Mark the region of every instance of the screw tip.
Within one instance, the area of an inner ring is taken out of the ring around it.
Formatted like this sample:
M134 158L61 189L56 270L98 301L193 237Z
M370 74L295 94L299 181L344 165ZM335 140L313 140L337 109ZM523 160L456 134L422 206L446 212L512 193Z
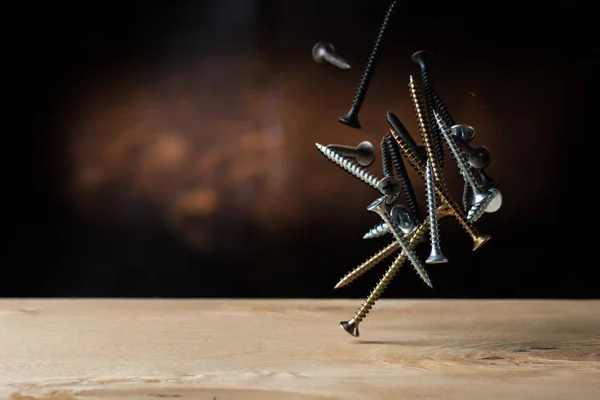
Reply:
M343 279L341 280L335 285L334 289L338 289L346 285L345 284L345 283Z

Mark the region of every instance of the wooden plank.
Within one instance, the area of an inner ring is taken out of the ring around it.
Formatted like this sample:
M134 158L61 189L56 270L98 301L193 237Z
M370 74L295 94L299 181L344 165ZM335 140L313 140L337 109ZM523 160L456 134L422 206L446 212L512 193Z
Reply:
M0 397L13 400L134 399L162 398L223 400L316 399L566 399L571 400L600 399L600 301L419 301L381 300L362 325L360 338L354 338L340 329L337 321L351 317L359 300L0 300Z

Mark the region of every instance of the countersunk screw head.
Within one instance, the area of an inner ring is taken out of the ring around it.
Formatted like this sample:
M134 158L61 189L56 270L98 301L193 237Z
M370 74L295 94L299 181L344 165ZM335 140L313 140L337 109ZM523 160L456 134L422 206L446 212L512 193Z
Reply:
M386 177L381 179L378 183L377 188L380 192L386 196L386 203L391 204L396 201L400 194L402 190L402 183L400 179L396 177Z
M451 127L451 134L457 137L466 143L471 142L475 137L475 130L472 126L463 124L458 124Z

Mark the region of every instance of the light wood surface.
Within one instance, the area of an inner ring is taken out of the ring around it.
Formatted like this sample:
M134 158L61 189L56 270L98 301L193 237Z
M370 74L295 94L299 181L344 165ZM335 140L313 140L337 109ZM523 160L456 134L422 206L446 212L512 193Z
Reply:
M361 338L354 338L339 328L338 321L351 318L360 300L20 300L0 300L0 397L13 400L138 399L163 398L221 400L407 399L566 399L571 400L600 399L600 301L380 301L361 326Z

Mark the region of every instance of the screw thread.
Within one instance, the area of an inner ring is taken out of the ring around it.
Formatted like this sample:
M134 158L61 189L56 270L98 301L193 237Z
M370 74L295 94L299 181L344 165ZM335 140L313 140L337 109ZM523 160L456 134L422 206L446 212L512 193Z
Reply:
M346 70L351 68L350 64L345 60L339 56L335 54L329 53L325 53L323 57L327 62L343 70Z
M493 199L493 196L488 196L486 199L481 202L477 204L472 205L469 210L467 215L467 219L471 221L477 221L485 212L485 210L490 203Z
M376 189L379 179L369 172L360 167L357 163L348 160L337 154L331 150L320 144L316 143L316 147L332 162L336 164L349 173L367 184L372 187Z
M438 253L441 253L440 247L439 220L438 222L437 214L436 195L434 187L434 182L433 169L429 160L427 163L426 186L426 192L428 211L430 222L430 231L429 229L431 244L431 248Z
M417 221L422 221L422 217L414 189L410 181L406 167L402 159L398 145L398 144L394 138L388 135L387 138L387 142L394 167L400 180L405 201L407 207L411 212L416 220Z
M387 225L387 224L382 222L369 230L363 237L363 239L371 239L375 238L380 237L388 233L389 233L389 229Z
M442 139L440 135L439 128L434 122L435 121L433 113L436 104L435 101L434 92L429 75L428 70L425 66L421 66L421 76L427 107L427 112L430 130L430 134L432 139L434 148L436 153L440 168L443 168L444 164L444 151Z
M343 277L340 280L335 287L336 289L347 285L357 279L384 259L386 258L399 248L399 244L394 241L359 265L352 270Z
M364 101L369 85L374 73L377 61L379 57L380 49L390 20L395 10L396 2L395 0L391 2L391 3L384 17L366 65L354 98L352 104L352 108L358 111L361 107Z
M386 140L386 135L382 139L380 146L381 155L381 159L384 178L393 177L393 166L391 161L390 150Z
M474 241L476 241L480 235L476 229L466 218L464 214L456 203L447 192L440 182L434 182L434 188L441 202L449 207L450 211L454 217L468 234L469 234ZM397 143L399 148L422 178L424 178L424 169L423 164L419 161L418 157L393 129L389 129Z
M433 143L430 130L428 129L422 98L420 91L411 74L409 81L409 90L411 99L416 116L418 126L428 158L431 160L431 165L435 179L439 181L443 181L443 174L438 161L434 143Z
M388 285L392 280L400 267L408 258L407 253L403 251L398 256L374 288L365 301L357 310L354 317L352 318L355 323L359 323L364 320L364 319L375 303L380 297ZM426 219L412 234L413 236L409 239L408 244L413 249L421 240L429 228L429 219Z
M384 221L388 226L391 232L396 240L399 244L403 251L406 255L413 266L415 270L424 282L430 287L433 287L431 282L426 271L414 250L404 238L401 232L399 232L397 228L390 220L386 212L385 212L380 215Z
M473 193L472 189L469 185L465 183L463 186L463 191L462 200L464 209L465 211L470 210L473 199Z
M459 149L454 139L449 133L449 129L445 123L438 114L434 111L435 118L438 126L450 150L453 157L456 162L460 172L468 184L475 190L479 188L479 185L474 176L472 171L469 167L469 165L464 153Z
M447 108L441 97L437 91L432 87L432 91L436 107L443 120L450 126L457 125L455 120Z
M356 157L357 151L356 147L344 145L335 144L331 144L326 146L326 148L332 151L333 151L339 155L345 157L352 157L352 158Z

